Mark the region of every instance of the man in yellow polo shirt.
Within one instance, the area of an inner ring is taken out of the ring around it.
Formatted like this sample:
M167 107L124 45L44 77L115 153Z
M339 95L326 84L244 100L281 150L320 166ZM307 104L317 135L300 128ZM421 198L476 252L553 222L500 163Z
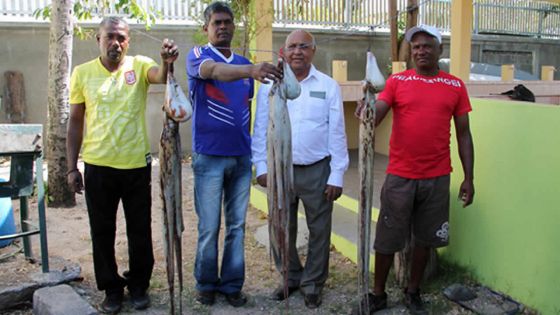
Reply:
M128 288L132 305L136 309L143 309L149 306L148 288L154 263L151 234L151 160L145 120L145 112L148 86L153 83L165 83L169 65L175 61L178 55L177 45L167 39L163 41L161 52L161 66L146 56L126 56L130 40L128 23L119 17L106 17L100 24L96 38L101 53L98 58L77 66L73 71L70 84L70 114L67 143L68 182L76 193L81 193L85 182L85 195L90 223L96 281L99 290L104 290L106 296L100 307L102 312L114 314L120 311L123 298L124 286ZM119 201L123 203L129 250L129 271L119 276L115 256L116 213ZM81 147L85 166L84 181L76 165Z

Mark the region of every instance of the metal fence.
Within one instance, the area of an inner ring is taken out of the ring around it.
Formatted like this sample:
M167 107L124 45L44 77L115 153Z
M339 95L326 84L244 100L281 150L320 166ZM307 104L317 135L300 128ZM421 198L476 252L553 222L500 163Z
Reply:
M524 0L485 0L474 3L474 24L473 29L475 33L487 33L521 35L534 36L548 38L560 38L560 5L547 2L543 2Z
M205 5L203 2L195 0L136 0L137 4L145 9L150 9L159 14L158 24L173 24L177 23L184 24L195 24L200 21ZM0 0L0 21L34 21L33 13L37 10L51 4L51 0ZM93 11L93 16L112 14L119 14L122 12L117 12L114 5L117 0L109 0L110 6L103 12L99 12Z
M399 21L403 26L406 16L407 0L272 0L274 7L274 27L288 26L361 31L388 29L390 18L388 5L389 1L396 1ZM522 35L549 38L560 38L560 4L528 0L474 0L473 5L473 33L481 33ZM203 1L191 0L136 0L144 7L152 7L161 13L161 19L158 23L167 24L196 24L200 19L204 5ZM450 18L451 0L418 0L418 17L419 23L434 25L444 31L450 31ZM49 4L49 0L0 0L0 20L33 20L33 11ZM107 13L115 13L113 9Z

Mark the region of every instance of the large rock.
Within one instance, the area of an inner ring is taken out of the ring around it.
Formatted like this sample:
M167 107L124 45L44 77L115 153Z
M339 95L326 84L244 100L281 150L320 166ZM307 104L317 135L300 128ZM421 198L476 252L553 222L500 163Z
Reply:
M33 313L36 315L65 315L69 314L78 315L94 315L98 314L97 310L94 308L81 297L68 285L65 284L52 287L47 287L36 290L33 295Z
M31 300L34 292L36 290L44 287L53 286L81 279L81 269L79 265L58 257L53 257L49 260L52 262L49 274L40 272L27 274L18 283L1 283L0 288L0 311L6 309L13 307Z

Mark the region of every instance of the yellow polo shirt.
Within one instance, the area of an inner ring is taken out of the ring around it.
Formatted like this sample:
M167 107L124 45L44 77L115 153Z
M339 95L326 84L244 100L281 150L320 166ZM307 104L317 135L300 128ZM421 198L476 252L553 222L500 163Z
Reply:
M101 166L106 166L121 169L132 169L146 166L149 159L150 149L146 128L145 114L147 95L149 84L147 76L149 69L158 65L152 59L142 56L126 56L124 62L118 70L111 73L102 64L99 57L93 60L75 67L70 80L70 104L78 104L85 103L85 133L82 146L82 158L86 163Z

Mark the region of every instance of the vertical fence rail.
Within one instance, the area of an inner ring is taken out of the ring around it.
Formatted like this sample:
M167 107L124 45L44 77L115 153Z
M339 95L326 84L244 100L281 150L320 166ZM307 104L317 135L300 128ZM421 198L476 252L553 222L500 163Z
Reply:
M274 22L276 26L303 26L323 28L331 28L335 30L351 30L364 31L374 28L388 29L390 20L388 12L388 0L272 0L274 8ZM474 34L504 34L521 35L548 38L560 38L560 4L527 0L473 0L474 11L473 30ZM163 14L159 24L172 23L193 24L200 20L204 4L197 0L137 0L145 8L151 7ZM419 23L434 25L444 31L450 31L450 10L451 0L419 0ZM48 0L0 0L0 20L25 21L33 20L33 11L52 3ZM407 0L392 0L397 2L397 9L399 13L399 21L405 21L406 15ZM105 13L118 14L114 8L115 0L111 0L114 6Z

